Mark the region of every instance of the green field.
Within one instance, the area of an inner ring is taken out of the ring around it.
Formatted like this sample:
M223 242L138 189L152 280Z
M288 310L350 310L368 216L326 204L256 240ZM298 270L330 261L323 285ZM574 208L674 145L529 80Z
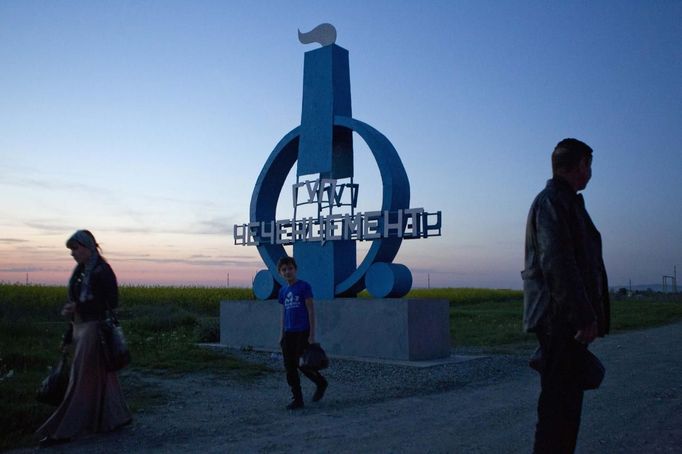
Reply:
M135 373L181 374L196 371L219 374L232 380L248 380L268 371L264 366L243 362L230 355L214 352L195 346L198 341L216 341L218 334L218 301L225 299L251 299L252 291L245 289L143 287L121 287L120 292L120 309L118 313L127 336L133 359L131 368L120 375L131 408L135 410L164 402L164 396L145 386ZM48 369L59 357L58 348L67 325L59 313L67 298L66 287L48 286L0 285L0 378L0 400L0 450L33 442L32 433L49 415L54 408L35 402L35 389L47 373Z
M414 290L410 293L415 296L444 298L450 300L450 329L454 346L479 347L497 351L501 347L527 342L535 342L535 337L522 331L523 296L521 291L484 289L459 288L455 289ZM612 333L661 325L682 320L682 297L678 295L670 295L667 300L661 293L648 296L640 295L638 299L617 299L612 297L611 320L611 329Z
M227 299L252 299L251 289L219 288L121 287L120 292L120 306L119 315L129 341L133 359L133 365L120 375L131 407L135 410L164 402L164 396L146 386L139 378L139 373L183 374L193 372L215 373L229 380L250 380L268 371L264 366L244 362L231 355L201 349L194 343L218 341L219 301ZM0 414L0 450L32 443L32 433L49 415L53 408L37 403L34 399L35 389L59 355L57 351L66 323L59 314L66 297L65 287L10 285L0 284ZM521 291L460 288L441 289L415 289L407 296L423 298L441 298L449 300L452 338L454 347L475 347L493 351L532 341L532 337L521 331L522 297ZM614 301L613 306L613 330L618 331L647 327L682 320L682 301L670 302L660 301L660 296L647 299Z

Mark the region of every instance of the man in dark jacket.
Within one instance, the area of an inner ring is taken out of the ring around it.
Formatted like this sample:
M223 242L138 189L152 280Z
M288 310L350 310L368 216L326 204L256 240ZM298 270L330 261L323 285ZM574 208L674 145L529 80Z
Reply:
M586 363L587 347L597 336L604 336L609 330L609 302L607 278L602 256L601 237L585 208L583 197L577 192L584 189L591 177L592 148L577 139L565 139L558 143L552 154L553 177L535 199L528 215L526 233L524 283L524 330L536 333L540 345L538 354L531 365L541 373L541 391L538 404L538 422L536 427L534 453L572 453L575 449L582 407L583 393L580 377Z

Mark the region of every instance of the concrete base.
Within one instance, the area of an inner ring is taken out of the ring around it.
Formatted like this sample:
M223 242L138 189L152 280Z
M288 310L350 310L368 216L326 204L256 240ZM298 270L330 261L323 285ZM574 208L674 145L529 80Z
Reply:
M370 299L350 298L348 299L316 300L317 339L329 355L409 361L422 361L451 357L449 322L449 305L447 300L423 299ZM220 316L220 343L232 348L279 349L278 341L282 316L282 307L276 300L250 301L221 301Z

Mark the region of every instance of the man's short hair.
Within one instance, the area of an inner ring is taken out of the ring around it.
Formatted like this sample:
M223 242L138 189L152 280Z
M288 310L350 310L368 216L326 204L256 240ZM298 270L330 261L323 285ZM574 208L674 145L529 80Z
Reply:
M295 260L293 257L287 256L283 256L278 260L277 267L278 272L283 266L287 265L291 265L296 269L297 269L297 265Z
M593 151L591 147L579 140L572 138L567 138L560 141L556 146L552 154L552 170L554 175L559 171L571 171L578 167L582 159L587 158L589 163L591 161Z

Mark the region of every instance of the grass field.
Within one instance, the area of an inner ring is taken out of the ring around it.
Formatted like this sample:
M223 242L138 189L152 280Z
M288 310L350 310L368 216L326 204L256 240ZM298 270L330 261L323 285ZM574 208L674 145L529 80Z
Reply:
M218 301L225 299L250 299L252 292L246 289L141 287L121 287L120 292L121 309L118 313L133 356L132 372L180 374L196 371L219 374L233 380L248 380L267 371L265 367L240 361L233 356L206 350L195 346L197 341L216 341L218 334ZM35 389L47 374L49 368L59 357L58 348L67 324L59 314L66 299L66 287L47 286L0 285L0 450L32 442L32 433L52 412L53 408L35 401ZM148 387L133 373L124 370L121 377L128 401L133 410L164 402L164 397Z
M521 291L508 290L476 289L453 289L412 290L413 296L442 298L450 300L450 322L451 336L455 347L462 346L486 347L492 350L498 350L500 346L525 342L535 342L535 336L522 332L523 295ZM682 298L678 295L671 295L669 300L664 300L660 293L638 299L620 299L612 298L611 317L611 333L656 326L682 320Z
M120 317L129 342L134 364L121 376L129 403L133 410L164 402L164 396L144 385L138 373L184 374L196 371L219 374L232 380L249 380L268 371L265 367L243 362L232 356L199 348L194 343L217 341L219 301L227 299L252 299L251 289L143 287L121 287L120 292ZM59 312L66 299L65 287L10 285L0 284L0 421L0 450L32 443L32 432L51 414L52 408L34 401L35 389L47 372L47 367L58 359L57 349L66 324ZM450 301L452 345L496 349L533 340L521 330L522 296L521 291L463 288L415 289L408 296L423 298L442 298ZM652 299L613 301L613 331L642 328L682 320L682 301L672 302L659 301Z

